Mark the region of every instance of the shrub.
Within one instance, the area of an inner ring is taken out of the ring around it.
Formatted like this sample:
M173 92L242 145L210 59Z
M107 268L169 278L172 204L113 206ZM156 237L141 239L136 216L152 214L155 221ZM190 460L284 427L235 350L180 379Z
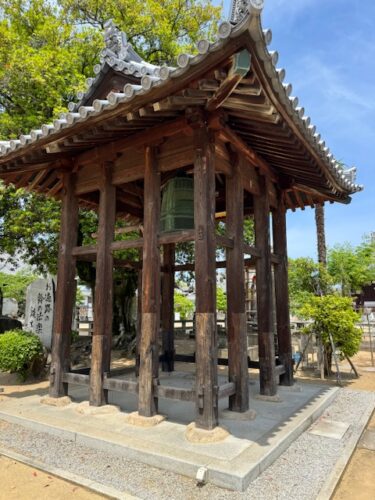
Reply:
M20 330L12 330L0 335L0 371L8 371L12 373L17 373L24 381L31 373L34 375L39 375L43 367L43 346L39 338L31 332Z
M362 331L356 325L360 319L359 315L353 310L352 299L335 295L328 295L319 297L311 297L301 310L302 315L306 318L313 320L313 323L305 329L305 333L313 331L320 336L325 347L327 364L326 369L327 374L331 374L332 350L330 342L329 333L331 334L336 348L340 350L341 357L350 357L356 354L359 350L362 337Z

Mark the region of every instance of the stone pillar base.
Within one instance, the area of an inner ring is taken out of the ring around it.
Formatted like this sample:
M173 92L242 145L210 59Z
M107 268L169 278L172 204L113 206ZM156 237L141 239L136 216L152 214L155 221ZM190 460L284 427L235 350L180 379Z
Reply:
M255 419L257 415L256 411L252 409L250 409L245 412L238 412L227 409L225 409L220 413L220 417L224 419L236 420L241 421L250 421L255 420Z
M162 415L155 415L151 417L146 417L141 415L140 416L138 412L132 412L125 417L125 421L126 423L140 427L153 427L159 424L164 421L166 417Z
M185 434L185 437L189 442L199 444L214 443L223 441L230 435L228 431L223 428L218 426L211 430L207 430L196 427L195 421L187 426Z
M75 411L80 414L85 415L99 415L112 414L119 413L121 409L117 406L113 405L106 405L95 407L97 406L91 406L88 401L85 401L76 406Z
M65 407L71 404L72 402L71 398L67 396L60 397L56 398L48 396L46 396L41 398L40 403L43 404L56 407Z
M278 394L271 396L259 394L258 393L255 397L255 399L263 401L270 402L278 403L282 402L282 400L280 396Z

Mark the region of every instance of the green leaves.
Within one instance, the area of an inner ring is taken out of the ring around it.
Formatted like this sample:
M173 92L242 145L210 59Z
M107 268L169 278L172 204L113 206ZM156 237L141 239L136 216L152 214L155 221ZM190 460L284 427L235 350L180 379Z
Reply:
M188 319L187 318L188 314L193 312L194 310L194 304L192 300L191 300L180 292L175 290L174 295L174 308L175 312L180 313L180 316L182 320Z
M155 63L173 63L178 53L185 50L190 50L201 37L210 37L220 17L222 7L214 7L209 0L147 0L140 2L133 0L111 0L104 2L97 0L60 0L56 2L47 0L0 0L0 139L14 138L57 117L59 113L66 110L68 102L74 100L77 91L84 90L84 82L88 76L93 76L93 67L99 60L99 54L103 46L102 30L106 21L112 18L117 25L126 32L128 40L145 59ZM56 273L57 250L60 214L60 204L53 200L12 187L6 187L0 183L0 255L6 253L11 257L7 260L16 265L19 258L34 266L42 273ZM92 244L91 234L95 232L96 216L93 212L81 212L81 244ZM137 258L134 251L126 254L125 258Z
M43 347L39 338L34 334L20 330L13 330L0 335L0 371L8 371L12 373L18 373L24 381L33 369L33 365L42 360L43 356Z
M13 186L6 187L0 183L0 255L5 253L9 254L8 262L16 267L19 259L37 268L42 273L56 273L58 235L60 222L60 203L41 195L29 193L21 189L17 189Z
M364 238L363 242L359 246L354 247L348 243L340 245L336 245L329 251L328 258L328 270L336 284L340 286L341 292L343 296L350 296L351 293L359 292L362 286L371 283L375 278L375 242L369 239Z
M317 334L321 336L324 345L330 345L329 333L331 333L335 344L342 354L350 357L357 353L361 344L362 332L356 325L360 318L358 314L353 310L352 299L335 295L320 296L322 297L311 296L301 310L301 315L307 319L311 319L313 323L309 328Z
M34 281L38 277L30 272L25 271L21 271L14 274L8 274L0 271L0 287L3 293L3 297L13 298L17 300L19 308L22 312L24 309L26 297L26 289L28 285Z
M342 296L351 296L351 294L359 291L363 286L372 282L375 278L375 242L370 239L365 237L362 243L355 248L349 244L336 245L328 251L328 258L327 269L310 258L289 259L289 289L291 308L293 312L297 312L309 299L310 295L314 295L329 294L335 291L340 290Z
M172 64L178 52L192 49L201 37L210 37L215 29L221 13L221 7L214 7L209 0L145 0L141 2L134 0L110 0L103 2L96 0L60 0L61 9L67 14L69 22L87 23L96 28L103 28L105 21L112 19L127 35L128 40L145 60L155 63L163 63Z

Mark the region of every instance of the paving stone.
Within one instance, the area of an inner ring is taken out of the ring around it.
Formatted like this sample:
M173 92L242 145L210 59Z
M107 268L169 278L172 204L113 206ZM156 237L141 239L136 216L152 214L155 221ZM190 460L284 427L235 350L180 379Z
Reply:
M343 438L350 425L346 423L327 419L321 419L315 423L313 427L309 431L309 433L312 434L339 440Z
M366 430L361 439L358 446L360 448L364 448L373 451L375 451L375 429L369 429L367 430Z

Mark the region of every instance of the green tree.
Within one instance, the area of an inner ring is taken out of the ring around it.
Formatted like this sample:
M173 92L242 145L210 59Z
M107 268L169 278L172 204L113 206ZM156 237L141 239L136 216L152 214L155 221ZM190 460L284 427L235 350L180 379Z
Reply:
M127 0L102 2L97 0L0 0L0 131L0 139L16 137L58 116L75 97L77 91L83 90L86 78L93 75L93 67L99 60L100 51L103 45L102 32L105 22L111 19L127 34L128 40L145 59L151 62L173 64L177 53L191 49L201 37L210 37L220 17L222 7L214 7L209 0L146 0L142 2ZM60 220L60 205L57 201L13 187L0 184L0 255L8 254L7 261L16 265L19 258L34 266L42 273L56 273L58 236ZM79 245L92 243L91 235L97 222L95 213L81 210L80 217ZM124 298L124 294L133 294L136 286L136 274L128 270L118 270L115 275L116 291ZM92 264L83 262L78 264L78 273L81 279L92 287L95 280L95 269ZM115 314L130 308L130 300L126 300L126 306L120 304L115 296ZM128 258L131 252L117 256Z
M56 273L58 235L60 224L60 204L54 200L41 195L28 193L11 185L7 187L0 183L0 253L2 260L16 267L20 259L37 269L41 273Z
M0 85L0 138L16 137L58 115L74 97L78 90L83 90L85 79L91 74L100 49L100 33L83 25L79 27L66 22L64 13L58 3L41 0L0 0Z
M193 301L184 295L179 291L175 290L174 295L174 306L175 312L179 313L182 320L186 320L189 314L191 314L194 310L194 305Z
M145 0L141 2L134 0L109 0L105 2L98 0L60 0L60 4L69 21L83 25L89 25L103 29L105 21L112 19L127 35L128 40L145 60L155 63L171 63L178 53L182 50L192 51L197 41L203 37L211 37L221 14L222 7L216 7L208 0Z
M332 280L329 274L323 265L316 262L313 259L301 257L302 258L289 259L288 277L289 281L289 294L291 311L297 314L303 305L308 302L311 296L324 294L330 292L332 284Z
M213 7L209 0L147 0L140 2L133 0L111 0L104 2L97 0L56 0L0 0L0 132L0 138L15 137L49 120L65 110L68 102L74 100L77 91L83 90L86 78L93 75L93 67L98 61L102 44L102 30L106 21L113 19L116 24L128 34L128 40L145 59L154 63L172 63L179 52L192 49L193 45L202 37L210 37L220 17L221 7Z
M354 312L351 299L331 294L323 296L311 296L302 308L301 311L302 316L313 321L311 325L306 328L306 332L312 331L321 338L325 349L326 357L325 370L328 376L331 374L332 355L332 349L329 336L331 333L336 348L340 350L342 357L350 357L356 354L359 350L362 336L362 332L356 325L360 318L358 314Z
M93 76L93 66L98 62L100 51L103 45L102 30L105 22L111 18L128 34L128 39L145 59L158 63L172 63L177 53L191 47L200 37L209 37L220 18L221 8L212 6L209 0L146 0L142 2L127 0L100 2L96 0L58 0L54 2L47 0L0 0L0 117L0 138L15 137L57 116L73 100L77 91L83 89L86 76ZM43 272L55 272L57 257L57 237L59 230L60 204L54 200L0 184L0 254L9 254L9 261L15 264L18 256ZM81 212L81 236L84 241L90 238L93 216ZM86 282L92 282L92 271L86 266Z
M217 292L216 301L216 305L217 311L223 312L225 313L227 309L227 297L225 292L221 287L217 287L216 294Z
M0 272L0 287L2 291L4 297L16 299L18 303L19 312L22 313L25 308L26 294L26 290L29 284L31 284L37 277L33 272L27 271L22 270L14 274L11 274Z
M363 285L371 283L375 278L375 244L372 240L364 238L363 242L359 246L354 247L348 243L334 246L328 253L328 270L335 284L339 286L341 291L342 296L349 296L353 293L359 292Z

